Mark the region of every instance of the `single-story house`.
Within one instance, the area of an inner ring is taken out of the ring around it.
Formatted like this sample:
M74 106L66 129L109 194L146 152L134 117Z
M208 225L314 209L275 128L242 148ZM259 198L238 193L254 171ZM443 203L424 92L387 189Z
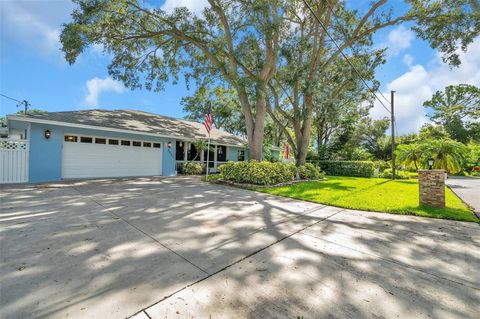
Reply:
M175 176L180 165L188 161L207 163L207 151L198 153L193 142L207 139L207 133L202 123L195 122L134 110L94 110L34 113L25 115L7 115L7 124L9 131L9 139L2 139L0 148L24 151L23 163L10 156L10 165L3 159L3 182L35 182L58 181L64 179L145 176ZM209 156L210 171L216 171L218 166L228 161L241 161L249 159L245 140L224 131L211 129L211 150ZM7 165L19 167L24 165L26 170L21 177L4 177L11 173ZM273 150L274 154L278 157L278 150Z

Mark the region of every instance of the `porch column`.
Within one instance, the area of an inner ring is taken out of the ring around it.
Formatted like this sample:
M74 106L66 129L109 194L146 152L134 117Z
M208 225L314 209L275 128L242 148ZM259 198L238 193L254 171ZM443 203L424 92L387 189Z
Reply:
M216 171L217 165L217 145L214 145L214 168Z
M184 143L184 163L186 163L188 159L188 148L190 144L191 143L185 142Z

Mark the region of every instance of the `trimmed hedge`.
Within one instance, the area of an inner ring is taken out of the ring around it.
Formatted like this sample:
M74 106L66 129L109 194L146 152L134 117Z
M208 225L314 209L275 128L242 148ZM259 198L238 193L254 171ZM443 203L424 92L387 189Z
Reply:
M302 165L297 168L296 169L298 175L301 180L314 180L323 179L325 175L318 166L315 165L311 163L307 163L303 165Z
M374 163L371 161L338 161L323 160L315 162L327 175L338 176L366 177L369 178L373 176L375 171Z
M223 179L237 183L261 185L274 185L282 183L287 183L292 181L294 177L294 171L289 165L278 162L273 163L265 161L260 162L253 160L248 161L236 162L229 161L218 168L219 169Z
M398 179L410 179L410 175L409 172L402 171L400 170L396 170L395 174L395 178ZM392 170L393 169L390 168L386 169L380 174L379 175L380 178L386 178L391 179L392 177Z

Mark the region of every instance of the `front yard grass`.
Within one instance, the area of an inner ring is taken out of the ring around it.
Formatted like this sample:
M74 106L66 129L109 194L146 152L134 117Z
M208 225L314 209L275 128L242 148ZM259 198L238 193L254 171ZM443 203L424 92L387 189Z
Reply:
M253 188L257 191L287 197L347 208L371 211L385 212L397 214L411 214L420 216L474 222L480 222L475 216L465 205L450 189L446 188L446 208L442 209L418 205L418 180L399 180L393 181L388 179L329 176L327 180L315 182L301 182L291 186L272 188Z

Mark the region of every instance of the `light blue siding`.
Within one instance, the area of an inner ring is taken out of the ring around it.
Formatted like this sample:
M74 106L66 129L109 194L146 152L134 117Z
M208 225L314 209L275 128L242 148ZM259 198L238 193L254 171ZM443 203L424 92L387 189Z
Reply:
M171 140L171 147L169 150L167 146L168 141L167 140L163 140L163 146L162 144L163 151L162 158L163 156L162 163L162 175L167 176L175 176L176 174L176 162L175 158L176 150L176 140Z
M271 153L273 157L277 160L281 159L280 158L280 151L278 150L272 150Z
M166 176L171 176L175 175L175 139L169 139L152 136L137 134L132 134L90 129L77 128L61 126L32 123L29 133L30 146L29 163L29 182L38 182L57 181L61 179L62 155L62 150L64 134L70 134L90 136L98 136L112 138L149 141L154 142L160 142L162 150L162 174ZM44 136L45 130L51 130L51 138L47 140ZM169 141L171 142L171 149L166 148ZM15 126L12 120L10 126Z
M29 133L30 137L29 168L29 182L34 182L57 181L61 179L63 132L62 128L58 127L36 124L32 124L31 129ZM50 130L52 134L49 140L45 139L44 134L45 130Z
M228 147L227 154L227 161L237 161L237 152L238 148L234 147Z
M238 157L238 150L241 149L245 151L245 160L248 160L248 150L244 148L230 146L229 148L228 146L227 157L227 161L237 161Z

